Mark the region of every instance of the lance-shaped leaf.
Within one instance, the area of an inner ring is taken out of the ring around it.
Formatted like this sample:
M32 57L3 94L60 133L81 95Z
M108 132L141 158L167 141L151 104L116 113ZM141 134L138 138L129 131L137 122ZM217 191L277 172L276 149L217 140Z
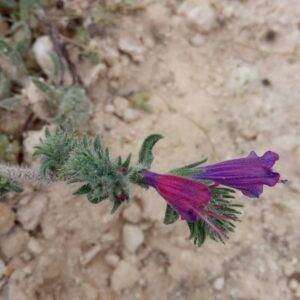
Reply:
M0 175L0 198L4 195L9 192L22 192L22 188L17 185L16 183L9 179Z
M195 167L200 165L206 162L207 160L207 158L202 160L179 168L173 169L170 172L169 170L169 174L178 175L176 176L192 177L200 171L196 169L194 169Z
M153 150L154 145L163 137L159 134L152 134L145 139L140 150L139 155L139 161L138 159L139 164L143 166L143 168L148 169L150 169L153 159L154 159L152 150Z
M178 220L179 219L179 215L177 214L176 210L172 208L169 204L167 204L164 218L164 224L172 224Z

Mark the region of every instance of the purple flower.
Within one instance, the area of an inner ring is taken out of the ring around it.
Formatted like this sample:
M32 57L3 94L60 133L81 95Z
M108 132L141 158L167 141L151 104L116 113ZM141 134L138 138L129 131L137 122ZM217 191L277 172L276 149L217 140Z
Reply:
M268 150L262 157L258 157L256 153L253 150L248 157L244 158L230 160L207 166L196 168L200 171L192 178L199 180L210 180L215 182L215 183L241 190L243 194L249 197L258 198L263 191L263 185L273 186L278 183L280 176L278 173L272 171L272 168L275 162L279 159L279 155Z
M183 177L172 175L164 175L146 171L142 173L144 183L156 189L159 194L164 198L171 207L173 207L183 220L190 222L195 222L200 219L207 223L214 231L221 235L224 235L224 230L220 227L209 220L207 217L211 217L219 219L233 219L230 217L222 216L207 210L211 198L211 194L207 186L195 180Z

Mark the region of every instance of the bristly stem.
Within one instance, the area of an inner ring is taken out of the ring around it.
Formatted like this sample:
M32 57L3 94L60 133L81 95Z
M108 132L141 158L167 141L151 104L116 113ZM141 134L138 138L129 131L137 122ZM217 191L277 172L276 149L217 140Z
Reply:
M5 164L0 164L0 175L1 175L10 179L14 181L21 182L42 183L53 183L55 182L65 180L60 177L56 175L49 175L46 177L41 176L39 172L39 170L35 170L28 167L24 167L20 166Z

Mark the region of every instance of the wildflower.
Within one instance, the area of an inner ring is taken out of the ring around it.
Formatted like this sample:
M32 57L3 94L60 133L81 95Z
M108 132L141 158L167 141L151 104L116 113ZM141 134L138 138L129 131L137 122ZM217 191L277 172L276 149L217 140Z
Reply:
M208 218L210 217L222 220L232 219L233 218L222 215L218 215L218 214L208 210L210 206L211 194L208 186L205 185L192 179L173 175L164 175L146 171L142 173L144 183L156 189L159 194L164 198L171 207L173 207L183 220L193 223L200 219L205 222L216 232L221 235L224 235L224 229L214 223Z
M280 177L279 173L273 172L272 168L275 162L279 159L279 155L268 150L263 156L259 157L253 150L248 157L244 158L230 160L207 166L196 168L200 171L192 177L195 179L200 180L210 180L216 183L238 189L246 196L254 198L258 198L263 191L263 185L273 186L278 183Z

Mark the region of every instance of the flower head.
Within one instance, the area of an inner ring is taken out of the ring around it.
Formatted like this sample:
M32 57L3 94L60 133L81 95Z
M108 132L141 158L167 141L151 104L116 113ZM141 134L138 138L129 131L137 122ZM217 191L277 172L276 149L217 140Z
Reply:
M254 198L258 198L263 191L263 185L273 186L278 183L280 177L279 173L273 172L272 168L275 162L279 159L279 155L268 150L263 156L259 157L253 150L248 157L244 158L230 160L207 166L201 167L197 167L200 173L196 173L193 177L194 179L203 180L211 180L216 183L238 189L246 196Z
M146 184L156 189L159 194L165 199L170 206L176 210L183 220L193 223L200 219L205 222L216 232L221 235L224 235L224 230L219 226L213 223L208 217L211 217L222 220L231 218L206 210L208 209L211 198L211 193L207 186L195 180L179 176L171 175L164 175L146 171L142 173L143 180Z

